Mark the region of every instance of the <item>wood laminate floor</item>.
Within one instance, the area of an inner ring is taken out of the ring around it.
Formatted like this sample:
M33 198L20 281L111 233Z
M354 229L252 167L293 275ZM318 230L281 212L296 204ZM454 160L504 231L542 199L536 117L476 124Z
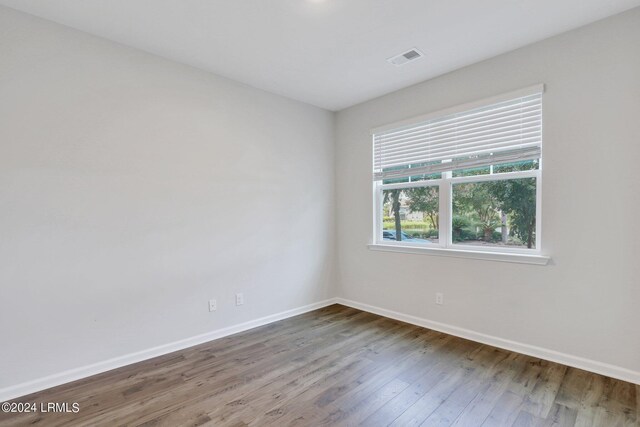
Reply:
M329 307L177 352L17 399L21 402L78 402L81 408L77 414L40 413L15 415L0 414L0 426L28 425L57 426L83 425L100 426L130 425L162 426L204 425L227 426L320 426L324 425L405 426L638 426L640 386L458 338L339 305Z

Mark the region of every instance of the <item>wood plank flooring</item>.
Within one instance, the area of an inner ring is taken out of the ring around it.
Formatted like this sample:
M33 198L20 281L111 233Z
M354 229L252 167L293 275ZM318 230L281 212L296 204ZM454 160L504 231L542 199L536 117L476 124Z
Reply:
M44 413L0 414L0 426L42 425L47 426L184 426L188 425L243 426L504 426L639 426L640 386L447 335L339 305L325 308L201 345L20 398L16 402L78 402L81 408L77 414Z

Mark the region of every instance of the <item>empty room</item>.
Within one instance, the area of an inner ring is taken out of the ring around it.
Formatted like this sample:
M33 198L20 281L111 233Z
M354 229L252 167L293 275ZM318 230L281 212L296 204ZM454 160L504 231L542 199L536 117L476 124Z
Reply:
M640 83L640 0L0 0L0 426L275 426L640 427Z

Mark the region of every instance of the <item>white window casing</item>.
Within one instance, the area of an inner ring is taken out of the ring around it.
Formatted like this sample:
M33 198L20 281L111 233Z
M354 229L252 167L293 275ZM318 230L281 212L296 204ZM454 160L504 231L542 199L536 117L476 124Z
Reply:
M546 264L549 258L541 254L541 177L542 137L542 99L544 85L541 84L487 99L432 113L372 130L373 142L374 237L370 249L412 253L428 253L433 255L483 259L534 264ZM465 246L453 244L451 232L452 204L452 187L457 183L490 181L520 178L536 178L536 208L535 249L505 247ZM436 185L439 189L439 210L440 222L438 243L422 246L400 241L382 241L382 194L384 190L420 187ZM526 160L539 160L538 169L486 175L453 177L453 171L517 162ZM401 178L412 181L411 177L440 173L442 178L420 180L411 182L396 182ZM396 183L383 183L392 178Z

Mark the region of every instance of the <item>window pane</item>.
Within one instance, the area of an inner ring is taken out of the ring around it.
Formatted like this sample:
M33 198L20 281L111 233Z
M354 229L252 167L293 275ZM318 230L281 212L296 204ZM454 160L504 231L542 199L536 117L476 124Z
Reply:
M535 170L539 168L539 160L526 160L524 161L514 162L482 167L458 170L454 170L452 173L452 177L460 177L485 175L521 171Z
M439 171L438 173L420 174L414 175L410 177L410 182L423 181L428 180L439 179L443 176ZM434 165L434 164L438 164L441 162L437 162L421 163L411 165L412 168L416 168Z
M536 178L523 178L486 182L453 184L453 193L452 240L455 244L498 247L535 248L536 240Z
M388 184L410 182L424 181L426 180L441 179L441 173L437 173L427 174L417 174L409 177L397 178L391 178L383 180L383 184ZM400 166L386 168L382 171L386 172L398 170L408 170L412 168L424 167L430 164L438 163L440 162L434 162L430 163L419 163L410 165Z
M479 175L483 175L490 174L491 170L490 166L487 166L483 167L469 169L455 170L454 170L452 174L453 177L476 176Z
M496 165L493 167L494 173L502 173L520 171L535 170L539 169L539 160L527 160L523 161Z
M430 244L438 242L439 234L438 228L439 214L439 187L417 187L405 189L383 190L382 225L383 232L382 240L387 242L392 241L402 241L413 244Z

